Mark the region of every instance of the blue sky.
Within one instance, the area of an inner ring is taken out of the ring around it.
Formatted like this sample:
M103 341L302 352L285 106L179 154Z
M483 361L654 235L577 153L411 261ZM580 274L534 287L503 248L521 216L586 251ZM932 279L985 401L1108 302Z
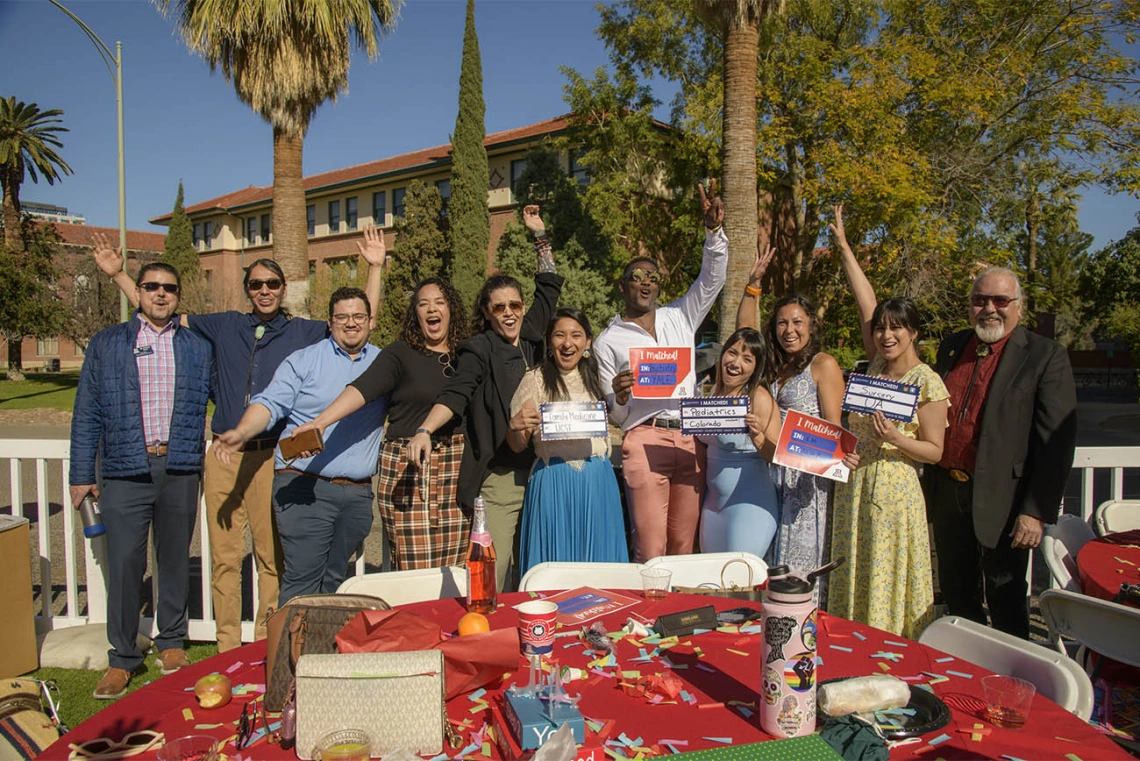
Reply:
M145 0L64 0L113 50L116 39L123 42L128 228L161 232L146 221L171 209L179 179L183 181L188 205L247 186L272 184L271 128L236 98L230 85L187 50L166 20ZM403 9L396 31L382 42L381 55L374 63L355 55L349 77L349 92L318 110L305 140L305 174L327 171L448 142L455 118L464 17L463 0L410 0ZM56 185L24 183L21 199L57 204L86 217L88 224L116 227L118 223L114 80L81 30L47 0L0 0L0 95L65 110L64 156L75 172ZM483 65L488 133L530 124L566 112L559 66L569 66L586 75L607 63L606 51L593 32L599 21L594 0L478 0L476 14ZM1081 211L1082 228L1096 236L1095 248L1114 240L1135 226L1140 201L1126 196L1108 196L1093 189L1086 194ZM671 90L659 88L654 92L663 103L658 116L666 119Z

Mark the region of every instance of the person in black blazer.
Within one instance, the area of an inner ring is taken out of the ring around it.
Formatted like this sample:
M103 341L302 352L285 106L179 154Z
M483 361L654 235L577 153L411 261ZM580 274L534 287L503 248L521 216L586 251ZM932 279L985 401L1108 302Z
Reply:
M1044 523L1055 523L1073 460L1076 437L1076 397L1074 379L1065 348L1018 325L1024 295L1015 273L1005 268L989 268L976 277L970 297L969 321L973 329L957 333L942 341L935 369L943 376L952 398L943 456L937 465L926 467L923 479L929 517L933 524L940 586L950 613L986 624L985 599L994 628L1029 639L1026 574L1030 551L1040 543Z
M534 235L538 262L533 303L527 310L518 281L506 275L493 275L483 285L474 308L474 335L458 344L456 372L405 449L409 460L418 466L431 448L431 436L454 416L466 416L467 438L458 480L457 499L467 513L472 512L475 498L482 494L486 500L488 525L497 554L496 577L498 591L507 591L508 580L517 563L516 531L534 453L533 447L516 454L507 443L511 400L526 371L544 361L544 332L559 299L564 278L556 274L550 245L537 206L526 206L523 212L524 223Z

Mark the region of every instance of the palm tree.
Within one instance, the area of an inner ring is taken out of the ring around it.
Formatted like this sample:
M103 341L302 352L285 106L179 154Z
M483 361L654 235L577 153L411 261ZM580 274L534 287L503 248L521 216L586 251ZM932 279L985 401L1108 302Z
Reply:
M17 102L14 96L0 99L0 186L3 192L4 243L14 251L22 250L21 237L21 210L19 192L27 171L33 182L38 182L37 170L50 185L63 175L73 173L70 167L54 150L63 147L56 133L70 131L61 125L63 111L56 109L41 111L36 103Z
M782 6L782 0L696 0L696 6L703 18L721 32L724 79L722 112L723 130L722 142L723 154L722 182L725 211L724 227L729 240L728 279L721 295L720 337L722 341L734 330L732 319L757 252L758 216L756 138L757 63L759 51L759 24Z
M273 225L273 253L286 274L290 310L303 314L308 292L309 267L302 166L303 144L308 125L320 104L346 90L353 42L372 59L378 54L380 34L393 28L402 0L314 0L283 2L279 0L152 0L164 14L176 13L178 30L190 49L205 59L213 72L220 67L224 77L234 85L238 97L272 125L274 152Z

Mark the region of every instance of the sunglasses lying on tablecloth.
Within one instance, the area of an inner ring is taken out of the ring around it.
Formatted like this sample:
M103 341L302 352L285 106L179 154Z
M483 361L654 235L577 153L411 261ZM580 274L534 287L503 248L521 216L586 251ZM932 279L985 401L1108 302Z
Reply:
M165 743L165 733L149 730L140 730L126 734L119 742L106 738L97 738L77 744L70 744L69 761L108 761L132 757L162 747Z

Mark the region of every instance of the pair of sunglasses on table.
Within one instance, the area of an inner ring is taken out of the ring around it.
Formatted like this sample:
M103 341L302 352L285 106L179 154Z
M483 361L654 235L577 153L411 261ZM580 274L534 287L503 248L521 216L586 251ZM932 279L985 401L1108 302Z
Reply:
M165 734L154 730L139 730L128 734L118 741L105 738L92 739L79 744L70 744L69 761L108 761L136 756L162 747L165 743Z
M277 729L271 729L264 704L259 700L246 703L243 707L238 723L238 731L235 746L237 750L242 750L250 746L263 737L267 737L270 744L276 744L281 743L280 724L276 725ZM265 730L262 734L258 734L259 726Z

